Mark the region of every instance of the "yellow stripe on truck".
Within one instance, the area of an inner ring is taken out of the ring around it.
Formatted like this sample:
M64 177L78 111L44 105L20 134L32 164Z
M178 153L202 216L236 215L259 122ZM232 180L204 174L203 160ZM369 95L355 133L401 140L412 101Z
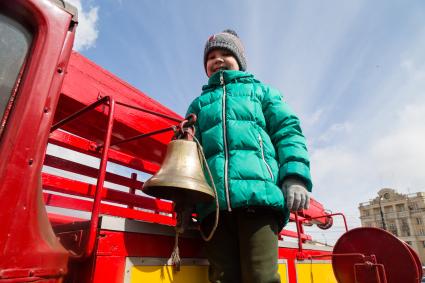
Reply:
M297 263L296 266L297 279L297 283L337 283L336 279L333 272L331 263L309 263Z
M288 277L287 279L288 274L287 269L287 265L285 264L279 264L278 267L278 271L280 275L281 283L287 283L288 281Z
M180 271L175 273L172 266L167 265L165 266L133 266L131 273L131 282L138 283L142 282L157 283L208 283L208 266L181 266Z
M208 283L208 266L201 266L197 265L189 266L191 265L181 266L181 267L179 272L174 272L172 266L168 265L161 266L133 266L131 269L131 283L149 282L150 283ZM280 274L281 279L281 283L288 283L287 274L287 268L286 264L279 264L278 270Z

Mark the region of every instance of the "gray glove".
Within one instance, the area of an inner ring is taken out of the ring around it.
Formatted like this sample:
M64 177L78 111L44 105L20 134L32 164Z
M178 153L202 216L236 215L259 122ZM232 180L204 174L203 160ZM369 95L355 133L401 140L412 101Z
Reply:
M306 188L305 184L297 178L290 177L285 179L282 185L282 190L287 202L287 206L290 211L296 211L309 208L310 198L309 193Z

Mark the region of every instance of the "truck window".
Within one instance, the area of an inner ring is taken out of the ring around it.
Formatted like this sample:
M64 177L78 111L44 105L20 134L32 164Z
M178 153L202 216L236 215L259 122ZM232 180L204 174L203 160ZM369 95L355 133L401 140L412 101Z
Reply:
M21 70L32 41L32 36L25 27L15 20L5 15L0 13L0 122L1 120L0 129L0 138L4 128L8 113L7 109L11 108L14 98L14 91L15 86L19 80Z

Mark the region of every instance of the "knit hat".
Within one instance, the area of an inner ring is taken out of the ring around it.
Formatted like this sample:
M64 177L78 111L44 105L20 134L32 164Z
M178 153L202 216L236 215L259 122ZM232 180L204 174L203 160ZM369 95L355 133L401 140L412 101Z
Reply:
M204 67L206 70L206 64L208 55L212 50L220 48L225 49L231 52L236 59L239 65L241 71L245 71L247 67L246 59L244 53L244 48L240 39L235 31L227 29L220 33L212 35L208 39L205 45L204 56Z

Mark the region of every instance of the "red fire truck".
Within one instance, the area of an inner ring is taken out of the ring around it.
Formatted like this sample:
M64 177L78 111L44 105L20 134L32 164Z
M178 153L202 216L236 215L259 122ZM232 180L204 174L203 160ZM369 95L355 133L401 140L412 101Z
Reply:
M141 191L144 178L159 170L174 129L185 119L76 52L71 51L78 22L76 10L62 0L1 0L0 5L0 196L2 207L0 214L0 282L176 282L208 282L207 275L208 263L202 251L202 241L196 231L189 231L182 236L179 243L182 262L179 272L171 265L170 256L174 246L176 216L171 202L146 196ZM390 234L382 231L354 229L347 232L348 236L340 239L334 249L324 245L313 244L312 237L304 233L303 225L317 225L323 229L331 228L334 215L326 213L322 205L313 199L310 209L290 216L298 229L294 231L284 230L280 233L279 250L279 271L283 282L417 282L422 275L416 254ZM382 240L382 232L385 236L383 242L391 244L392 249L382 247L377 251L374 236ZM393 264L382 250L399 259L397 272L391 271ZM298 241L287 241L291 237Z

